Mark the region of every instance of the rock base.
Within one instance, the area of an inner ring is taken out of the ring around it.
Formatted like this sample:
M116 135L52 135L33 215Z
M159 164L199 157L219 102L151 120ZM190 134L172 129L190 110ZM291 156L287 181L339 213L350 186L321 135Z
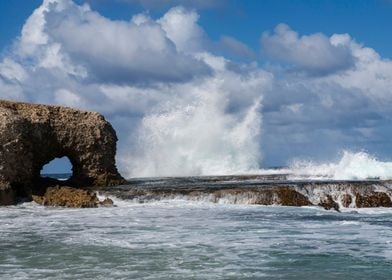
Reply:
M176 199L176 198L199 201L208 201L218 203L268 205L297 206L319 206L325 209L339 211L343 208L386 207L392 207L392 180L336 181L290 181L282 182L279 176L274 182L273 178L255 178L251 176L216 176L212 177L188 178L177 178L149 179L129 181L129 185L116 186L109 189L102 189L100 193L126 200L135 200L141 202L165 199Z
M100 206L109 206L113 205L113 201L107 197L103 202L100 202L95 192L87 191L89 190L78 189L66 186L47 187L46 193L42 196L33 195L32 197L35 202L41 205L48 206L58 207L79 208L94 208Z
M6 186L0 186L0 206L3 206L12 205L16 203L16 199L15 194L13 190L10 186L4 185Z

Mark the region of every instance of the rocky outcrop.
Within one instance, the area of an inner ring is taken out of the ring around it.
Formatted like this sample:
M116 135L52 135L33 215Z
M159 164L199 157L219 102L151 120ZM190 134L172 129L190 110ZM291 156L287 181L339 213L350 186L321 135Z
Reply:
M380 192L372 192L374 193L361 194L357 193L356 196L356 205L358 208L373 207L392 207L392 203L391 198L386 194L388 193Z
M33 201L41 205L46 206L58 207L77 208L95 208L99 206L103 206L105 207L114 205L113 200L109 198L105 198L103 201L100 201L95 192L92 191L74 188L67 186L56 186L47 188L45 194L41 196L37 195L32 196Z
M35 202L42 205L47 206L61 207L78 208L91 208L98 207L99 200L95 193L85 190L70 187L66 186L58 186L54 187L49 187L43 196L39 196L33 195L32 197Z
M196 201L208 201L218 203L296 206L306 206L310 205L323 207L325 209L339 211L343 208L384 207L392 207L392 181L373 180L355 181L302 181L282 180L280 176L276 178L268 177L243 176L222 176L191 178L171 178L134 180L129 181L129 185L118 186L100 191L105 195L115 196L127 200L134 200L142 202L154 200L169 199L175 199L179 198Z
M322 207L327 210L334 209L334 210L339 212L340 207L338 203L334 201L331 195L327 195L321 198L320 199L320 203L318 205Z
M88 186L111 186L125 182L118 172L115 163L116 144L117 140L116 134L110 123L106 121L102 115L94 112L88 112L57 106L52 106L6 101L0 101L0 205L14 203L16 196L25 197L34 194L41 194L46 190L41 186L45 185L40 176L40 172L43 166L56 158L68 157L72 164L72 170L73 174L67 184L75 187Z

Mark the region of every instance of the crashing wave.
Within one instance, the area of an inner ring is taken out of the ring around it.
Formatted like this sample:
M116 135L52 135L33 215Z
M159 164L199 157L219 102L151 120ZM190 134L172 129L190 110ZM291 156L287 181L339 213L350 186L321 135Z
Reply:
M392 179L392 162L386 162L380 161L366 152L359 152L355 153L344 151L342 157L338 162L332 163L324 163L320 164L310 161L303 161L297 160L292 162L289 169L291 174L291 179L305 178L312 179L322 179L345 180L355 180L376 179L387 180Z

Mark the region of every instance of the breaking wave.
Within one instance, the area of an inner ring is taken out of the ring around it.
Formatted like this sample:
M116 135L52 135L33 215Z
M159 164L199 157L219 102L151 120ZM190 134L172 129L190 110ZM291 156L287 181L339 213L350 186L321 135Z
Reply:
M355 153L344 150L343 155L339 161L334 163L317 163L310 161L296 160L292 162L289 169L292 177L293 178L325 179L346 180L380 179L385 180L392 179L392 162L386 162L380 161L375 157L365 152L357 152Z
M207 56L203 60L210 65L215 72L214 76L210 78L193 82L185 87L175 86L159 93L163 95L150 111L145 113L141 122L135 133L135 138L131 140L130 155L124 157L123 165L126 169L123 173L128 177L219 175L246 173L260 168L261 156L261 112L262 91L269 78L264 72L252 70L229 70L225 60Z
M140 133L142 143L139 144L143 149L143 153L139 160L139 166L134 166L133 174L137 176L179 176L196 175L245 173L252 169L257 169L260 156L258 143L261 121L259 110L260 102L258 101L242 116L225 114L222 105L217 104L218 100L205 102L202 100L191 105L183 107L178 107L166 112L154 114L144 118Z

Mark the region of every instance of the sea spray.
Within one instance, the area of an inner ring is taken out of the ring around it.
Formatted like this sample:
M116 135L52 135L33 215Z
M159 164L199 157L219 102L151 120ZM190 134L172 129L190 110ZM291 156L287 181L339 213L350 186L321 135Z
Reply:
M347 151L344 151L340 161L333 163L317 163L310 161L306 161L296 160L292 162L289 169L293 179L298 178L321 179L348 180L381 179L384 180L392 179L392 162L385 162L377 160L375 157L365 152L359 152L355 153Z
M157 103L150 111L146 112L129 146L130 153L119 159L123 174L127 177L174 176L229 174L248 173L252 170L259 170L261 159L261 116L262 90L266 83L265 73L251 69L229 70L225 60L207 56L202 58L214 69L214 78L198 80L195 85L178 88L170 88L162 101Z

